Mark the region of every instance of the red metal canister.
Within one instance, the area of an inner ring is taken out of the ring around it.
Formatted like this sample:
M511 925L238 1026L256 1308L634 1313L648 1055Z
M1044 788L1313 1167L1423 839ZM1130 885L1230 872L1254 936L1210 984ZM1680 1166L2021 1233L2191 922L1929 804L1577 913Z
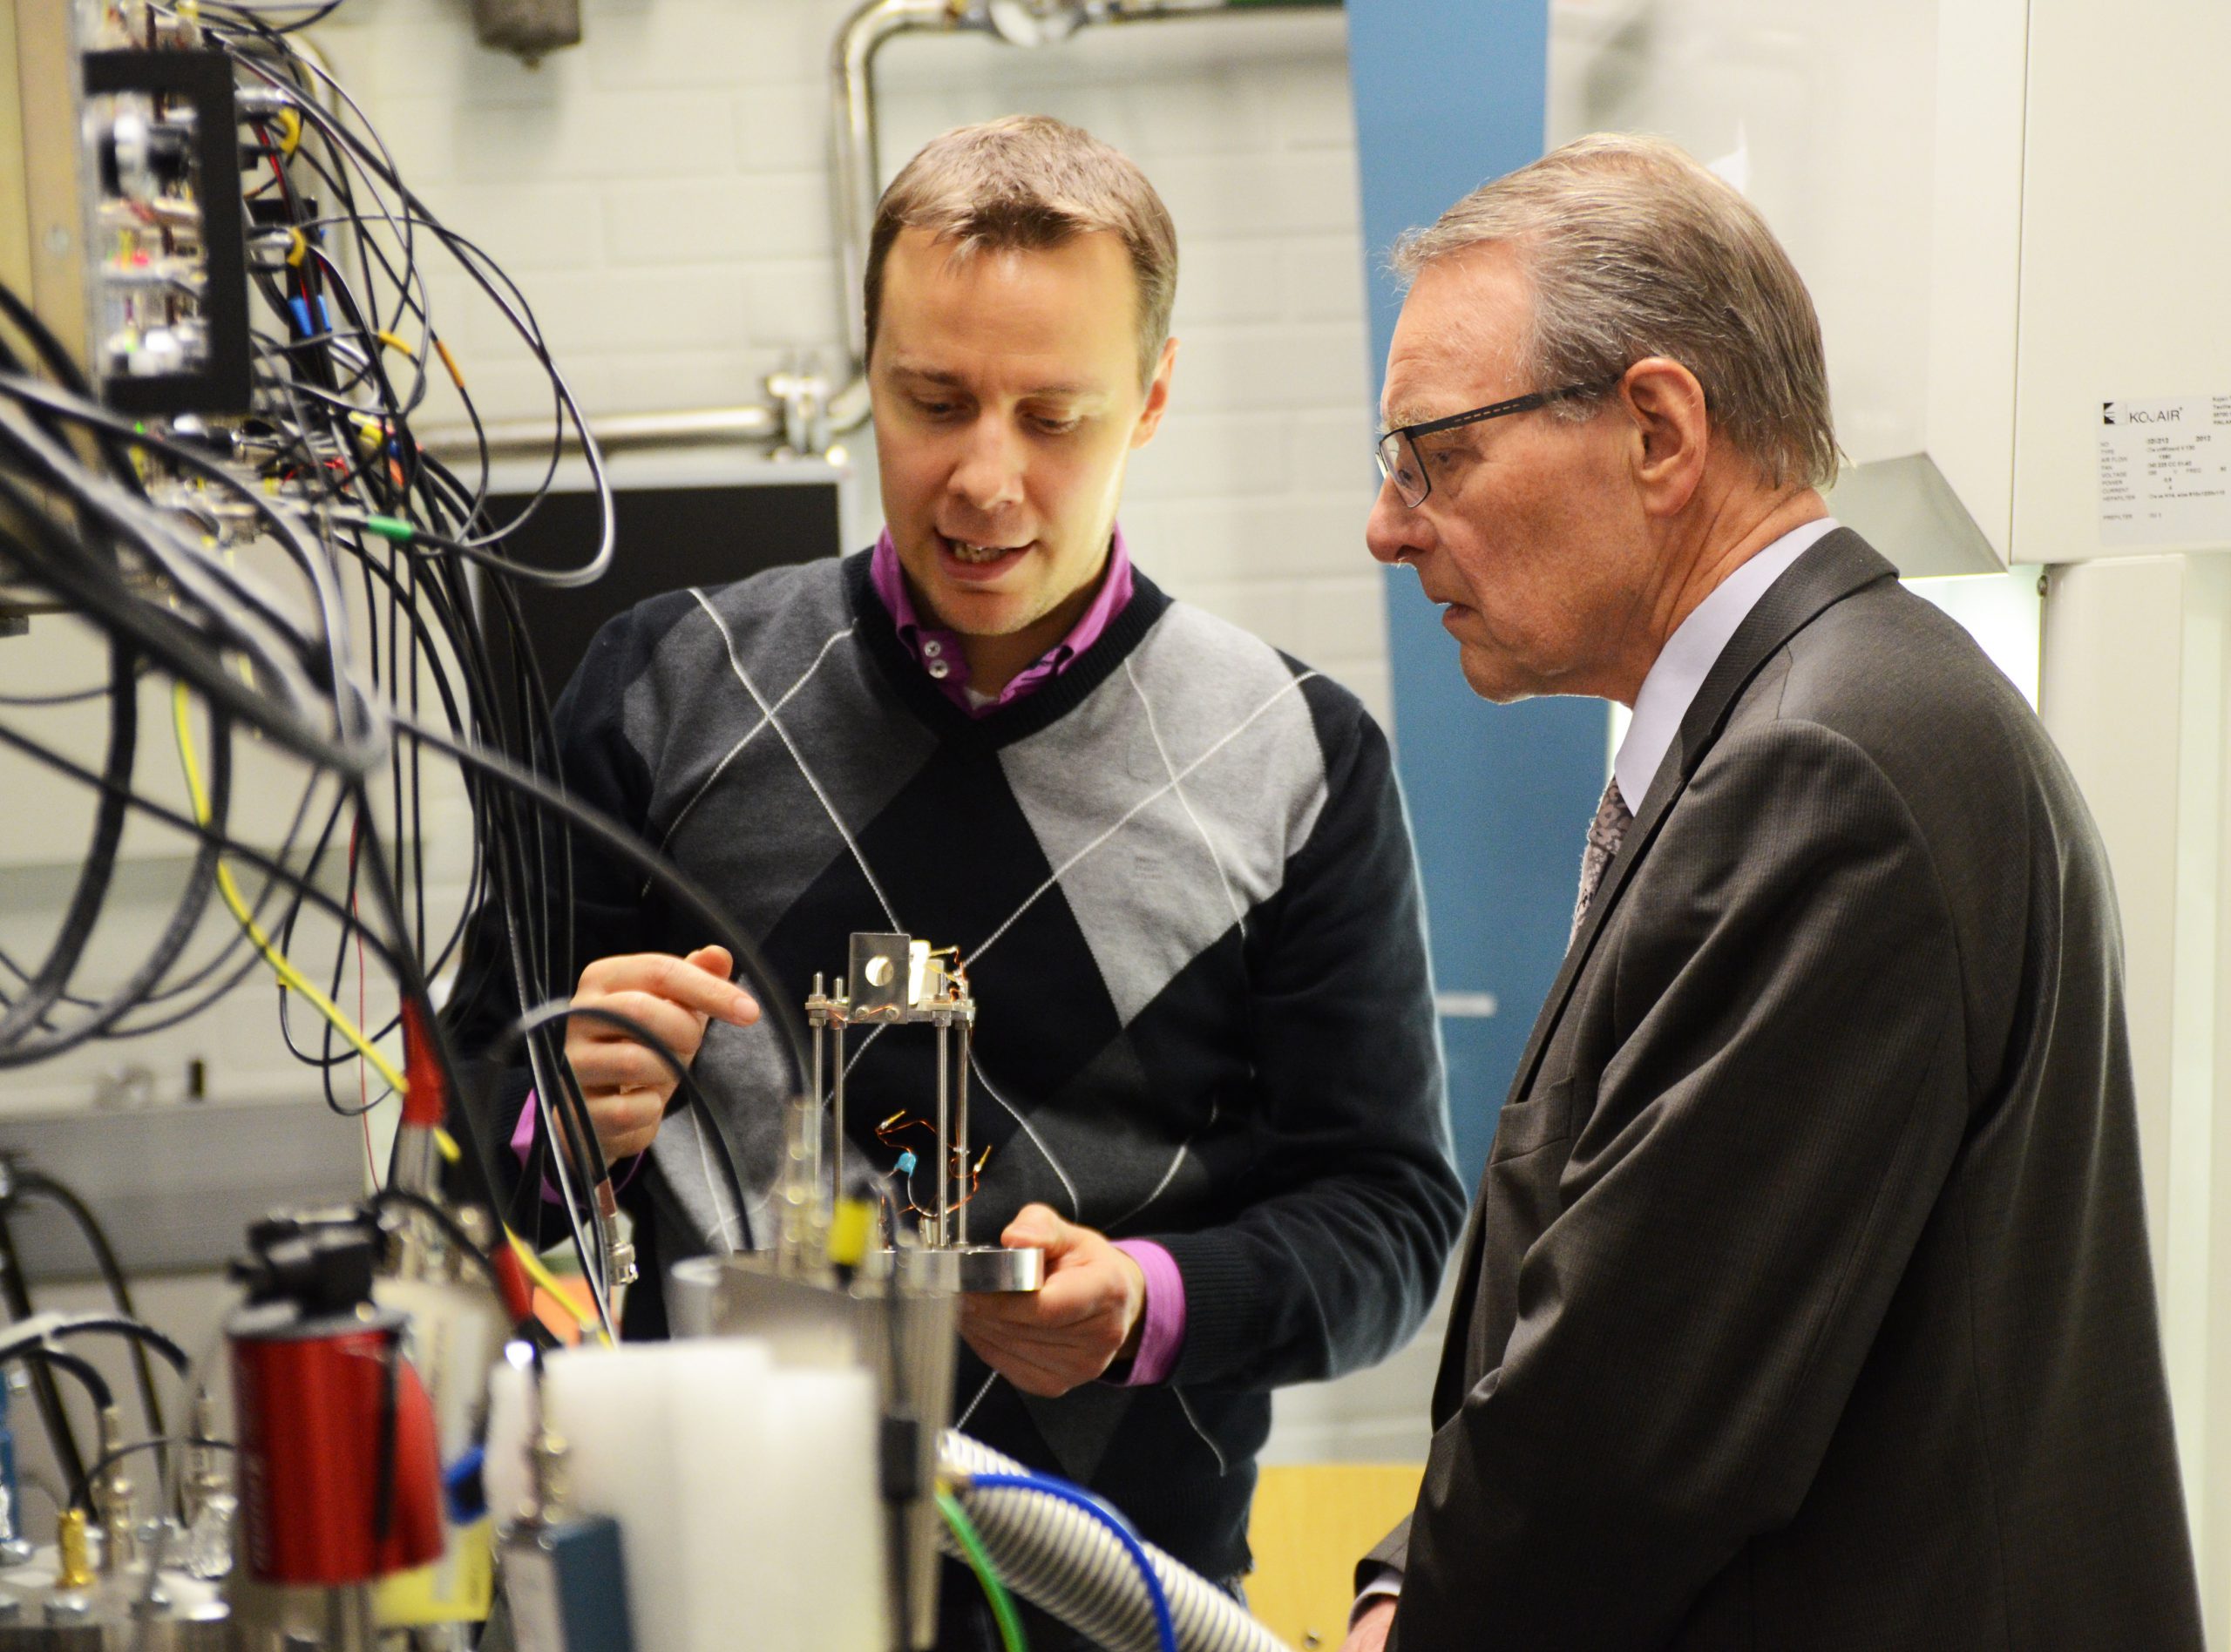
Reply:
M431 1405L422 1385L399 1348L405 1317L364 1303L346 1313L305 1317L298 1303L276 1300L243 1308L229 1320L241 1505L248 1567L257 1580L275 1584L347 1586L431 1561L442 1554L437 1448Z

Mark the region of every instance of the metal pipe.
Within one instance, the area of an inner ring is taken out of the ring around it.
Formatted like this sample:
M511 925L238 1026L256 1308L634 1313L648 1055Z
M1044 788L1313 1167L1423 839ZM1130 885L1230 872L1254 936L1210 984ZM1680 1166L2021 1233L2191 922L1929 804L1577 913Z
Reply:
M848 434L866 422L871 410L866 379L865 275L871 232L880 193L872 70L874 57L889 40L904 32L987 31L1014 45L1034 46L1058 42L1086 24L1169 20L1232 11L1336 9L1342 0L1068 0L1001 7L993 0L867 0L841 25L832 53L831 180L838 262L838 312L844 323L848 357L844 384L828 399L829 428L833 436Z
M879 193L872 73L873 58L887 41L901 33L927 30L949 31L960 26L964 10L955 0L866 0L841 24L831 50L831 196L839 264L838 309L851 365L856 371L865 354L865 322L861 302L868 237Z
M835 37L831 59L831 186L837 246L837 312L843 323L846 353L842 385L832 392L819 385L828 437L843 437L866 423L871 410L865 372L865 274L870 234L880 194L872 71L875 57L887 41L907 32L984 31L1015 45L1041 44L1065 38L1082 25L1178 20L1221 14L1339 9L1341 0L1018 0L1020 13L1042 25L1026 30L1010 15L1003 25L993 0L865 0L844 21ZM810 382L790 374L788 397L770 387L769 403L697 411L620 416L591 421L591 432L604 450L723 443L761 443L783 441L797 419L798 390ZM493 457L529 457L548 453L553 438L551 423L525 420L487 427L489 450ZM444 460L473 457L478 444L470 430L445 426L421 437L427 452ZM570 427L562 438L569 451L579 444Z
M1102 0L1102 4L1088 7L1088 23L1116 23L1167 20L1224 13L1285 10L1326 10L1341 9L1345 0Z
M953 1139L950 1133L949 1089L950 1079L949 1019L941 1016L936 1024L937 1099L937 1139L939 1162L935 1244L941 1248L951 1244L950 1221L953 1154Z
M810 1078L815 1119L814 1169L817 1197L819 1193L819 1167L821 1138L826 1128L823 1115L827 1101L824 1083L824 1050L826 1016L817 1014L810 1018ZM816 977L815 997L820 997L820 978Z
M846 1066L846 1026L843 1021L832 1023L833 1093L831 1105L834 1119L835 1135L834 1185L836 1196L842 1197L844 1192L843 1181L843 1146L845 1124ZM844 997L844 983L839 980L837 996Z
M771 406L757 405L690 411L610 416L589 421L591 433L605 453L633 450L728 443L757 443L774 440L783 433L780 414ZM554 419L502 422L485 426L491 458L541 457L549 454L557 433ZM479 445L473 431L467 427L445 427L425 433L420 443L428 454L445 461L476 457ZM559 438L566 452L580 451L579 435L569 423Z
M870 234L880 193L872 74L873 59L885 44L902 32L951 32L966 26L987 27L981 15L972 17L968 0L866 0L842 24L833 44L831 60L831 184L837 251L837 308L847 349L844 385L829 400L831 434L844 435L865 423L870 410L865 376L866 335L863 294Z
M956 1242L964 1248L969 1243L967 1210L973 1194L969 1161L972 1147L969 1134L969 1092L973 1037L973 1018L960 1023L956 1134L960 1145L963 1184L957 1217L958 1227Z
M841 1101L843 1091L840 1073L836 1099L831 1107L831 1184L832 1202L847 1197L844 1180L844 1159L845 1121ZM840 1026L837 1032L837 1053L841 1063L843 1033Z

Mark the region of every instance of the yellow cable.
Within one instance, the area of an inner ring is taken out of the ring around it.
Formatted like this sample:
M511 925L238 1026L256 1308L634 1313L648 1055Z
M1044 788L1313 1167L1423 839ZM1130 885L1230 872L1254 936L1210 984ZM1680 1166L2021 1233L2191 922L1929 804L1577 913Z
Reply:
M594 1314L579 1306L542 1261L517 1233L506 1229L505 1233L515 1254L532 1281L545 1290L585 1330L595 1330L601 1339L601 1329Z
M301 142L302 127L299 113L292 108L284 108L280 112L280 121L283 134L281 148L283 154L290 158L295 154Z
M406 1080L339 1008L274 946L254 917L221 856L217 862L216 876L220 893L243 931L277 975L283 989L293 990L304 997L400 1097L409 1089ZM191 733L190 699L186 685L180 682L174 688L174 720L181 762L196 821L206 827L211 817L211 809L200 775Z
M217 881L226 902L243 930L278 976L283 987L302 993L380 1075L399 1097L409 1089L404 1077L376 1050L346 1015L273 945L242 899L227 867L220 856L217 867ZM206 827L211 817L211 809L202 782L191 735L190 698L186 686L180 682L173 691L174 718L181 762L195 819ZM583 1328L604 1335L595 1315L578 1306L544 1263L519 1236L506 1228L505 1235L526 1270ZM437 1152L452 1163L462 1155L459 1147L445 1130L437 1127L434 1137Z
M416 360L416 353L407 342L393 332L383 329L374 333L375 338L383 344L399 352L407 357Z
M430 331L429 337L458 389L462 392L465 388L465 380L454 358L445 343L436 335Z

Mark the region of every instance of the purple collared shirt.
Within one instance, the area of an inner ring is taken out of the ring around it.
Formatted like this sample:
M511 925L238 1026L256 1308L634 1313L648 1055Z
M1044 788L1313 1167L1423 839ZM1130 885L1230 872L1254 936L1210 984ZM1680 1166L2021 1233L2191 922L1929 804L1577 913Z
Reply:
M980 718L1035 691L1092 646L1131 599L1134 587L1132 568L1121 526L1114 528L1107 566L1094 599L1069 632L1049 650L1011 680L995 696L978 705L967 693L968 667L959 633L924 621L912 599L892 536L886 528L872 550L870 571L874 590L893 620L899 638L949 700Z

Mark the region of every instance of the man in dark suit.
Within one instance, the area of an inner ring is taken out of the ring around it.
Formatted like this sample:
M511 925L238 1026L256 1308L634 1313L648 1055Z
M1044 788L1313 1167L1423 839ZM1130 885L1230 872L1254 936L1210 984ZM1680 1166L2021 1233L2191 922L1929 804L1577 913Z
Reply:
M1787 256L1743 199L1669 144L1599 137L1482 187L1398 253L1414 283L1391 349L1373 553L1415 568L1482 695L1597 694L1635 708L1585 854L1573 938L1505 1103L1463 1249L1417 1510L1366 1562L1351 1647L1460 1652L1542 1649L2198 1649L2201 1634L2146 1246L2116 911L2102 847L2071 776L2031 711L1960 629L1897 585L1891 565L1829 518L1818 491L1836 464L1817 319Z

